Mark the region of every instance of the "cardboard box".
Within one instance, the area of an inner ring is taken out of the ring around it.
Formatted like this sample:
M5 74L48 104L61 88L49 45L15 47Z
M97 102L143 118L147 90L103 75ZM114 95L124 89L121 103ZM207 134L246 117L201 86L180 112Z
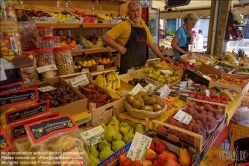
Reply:
M198 72L199 71L203 74L208 75L212 74L216 75L220 78L222 74L222 71L219 70L211 66L207 65L204 63L198 68Z
M58 112L62 115L68 114L75 115L83 112L87 110L87 101L86 97L79 92L75 89L72 87L71 86L71 90L79 97L79 100L76 101L66 105L54 108L51 108L50 111L51 113ZM61 78L59 77L54 77L56 78L47 79L43 81L31 83L28 83L24 84L25 88L28 88L35 85L37 86L44 83L48 82L51 84L49 85L54 85L55 83L59 83L63 85L70 86L72 85L69 84Z
M232 90L234 90L236 92L241 93L242 97L246 94L245 93L249 90L249 82L245 84L245 86L244 87L237 85L225 84L217 81L215 82L210 82L209 84L209 88L216 86L220 87L221 88L226 88ZM222 78L228 76L232 77L233 78L249 78L249 76L243 75L227 74L223 73L222 76Z

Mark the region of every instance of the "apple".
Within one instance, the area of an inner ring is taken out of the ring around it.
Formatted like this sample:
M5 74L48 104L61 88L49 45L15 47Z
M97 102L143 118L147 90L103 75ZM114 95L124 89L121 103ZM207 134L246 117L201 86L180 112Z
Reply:
M77 15L79 15L81 13L77 10L76 10L73 12Z

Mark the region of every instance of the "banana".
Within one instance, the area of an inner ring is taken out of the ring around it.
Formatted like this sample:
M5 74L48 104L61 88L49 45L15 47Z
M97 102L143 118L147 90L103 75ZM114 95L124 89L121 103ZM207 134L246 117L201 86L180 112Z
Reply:
M230 101L234 101L234 99L232 95L229 91L230 90L226 89L222 91L222 95L223 94L228 97Z
M116 80L116 89L120 89L121 85L119 77L117 73L115 72L113 72Z
M114 73L113 72L111 73L112 77L112 83L113 81L112 88L114 90L116 90L116 81Z
M112 83L113 85L111 78L111 73L108 73L107 76L108 88L112 89L110 88L112 88Z
M96 81L96 84L100 86L99 83L100 75L98 75L95 81Z
M103 80L103 87L108 87L108 85L106 79L105 74L102 74Z

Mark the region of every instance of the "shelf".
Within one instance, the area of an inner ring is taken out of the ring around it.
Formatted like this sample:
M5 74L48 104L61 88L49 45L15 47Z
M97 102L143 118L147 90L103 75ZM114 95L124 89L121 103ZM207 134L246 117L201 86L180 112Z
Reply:
M126 0L118 0L119 4L123 4L127 2Z
M84 53L82 51L78 51L76 52L72 52L72 56L80 56Z
M105 48L98 48L86 49L85 54L92 54L106 52L114 51L115 50L109 47Z
M233 26L242 27L244 27L248 24L233 24Z
M81 24L79 23L36 23L36 26L52 26L54 28L58 28L62 29L69 28L80 28Z
M100 23L83 23L83 28L110 28L114 27L114 24L110 24Z
M116 66L112 66L112 67L105 68L104 70L95 71L91 72L89 72L93 75L96 73L103 72L104 71L115 70L116 72L117 68Z

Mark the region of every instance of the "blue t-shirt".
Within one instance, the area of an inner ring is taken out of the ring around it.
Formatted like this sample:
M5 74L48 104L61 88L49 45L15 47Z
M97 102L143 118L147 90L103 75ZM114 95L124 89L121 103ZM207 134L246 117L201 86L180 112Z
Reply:
M189 36L189 35L186 30L184 26L180 26L182 27L179 27L175 34L175 35L179 40L177 44L179 47L186 47L187 43L187 39ZM180 53L178 51L174 50L172 51L174 51L173 54L173 58L178 59L180 57Z
M185 47L187 42L187 37L190 37L186 30L184 26L181 26L181 28L180 26L176 32L175 36L179 38L179 40L177 44L179 47Z

